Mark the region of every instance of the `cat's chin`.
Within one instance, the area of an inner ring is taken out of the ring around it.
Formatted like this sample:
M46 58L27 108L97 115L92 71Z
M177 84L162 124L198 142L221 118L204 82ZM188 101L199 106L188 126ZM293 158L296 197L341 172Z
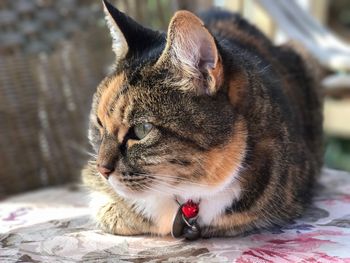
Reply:
M134 191L127 187L118 180L115 176L111 175L108 179L108 181L109 183L117 194L125 198L143 198L150 195L143 191Z

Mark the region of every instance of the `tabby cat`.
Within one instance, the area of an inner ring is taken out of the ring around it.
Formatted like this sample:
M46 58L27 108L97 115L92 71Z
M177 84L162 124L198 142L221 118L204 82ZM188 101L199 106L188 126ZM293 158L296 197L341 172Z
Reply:
M194 220L203 237L231 236L255 229L283 224L300 215L311 197L312 187L322 164L322 98L312 60L293 45L274 46L261 32L238 15L221 10L210 10L199 17L188 11L179 11L172 17L167 33L150 30L140 25L104 0L106 19L113 41L113 50L116 56L115 70L103 80L94 96L90 117L89 138L96 153L96 158L90 160L83 172L83 182L93 190L91 205L93 212L100 227L107 232L119 235L133 235L144 234L169 235L172 231L175 216L184 203L191 202L197 205L198 213Z

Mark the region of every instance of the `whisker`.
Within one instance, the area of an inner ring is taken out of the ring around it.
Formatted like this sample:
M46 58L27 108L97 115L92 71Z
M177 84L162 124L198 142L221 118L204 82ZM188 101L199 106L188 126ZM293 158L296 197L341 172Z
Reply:
M97 154L89 151L86 149L87 148L76 143L71 142L69 145L70 148L74 150L78 153L84 155L92 157L96 159L97 159Z
M210 186L214 186L213 185L198 183L199 182L194 182L184 178L172 175L166 174L153 174L139 173L137 174L144 175L148 175L152 177L154 178L152 179L157 179L161 181L169 181L175 183L183 183L200 186L206 187Z
M172 183L165 180L160 180L156 182L158 183L158 185L166 187L172 191L176 191L179 193L188 192L188 189L181 185L177 185L171 184ZM186 186L191 185L189 186L207 187L210 185L206 184L189 184L185 181L186 182ZM219 192L222 193L230 192L233 190L229 187L223 189Z

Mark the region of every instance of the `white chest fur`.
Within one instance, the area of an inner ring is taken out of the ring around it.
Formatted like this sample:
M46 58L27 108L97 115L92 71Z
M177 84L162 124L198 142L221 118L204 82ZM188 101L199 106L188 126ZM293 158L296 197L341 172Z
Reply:
M240 187L235 185L230 187L215 195L204 198L201 199L200 203L200 207L198 221L199 225L210 225L213 220L224 213L226 208L231 206L233 202L239 198L241 190Z
M224 213L225 209L231 205L233 201L238 199L241 191L239 184L230 184L222 189L221 191L214 193L206 192L205 195L199 193L198 189L189 189L185 192L190 194L185 194L176 197L180 203L184 203L190 199L196 202L200 202L199 207L198 221L199 225L210 225L213 220ZM154 194L147 197L138 199L129 199L127 201L134 205L137 212L150 219L156 224L155 234L164 235L170 234L174 217L180 207L172 195ZM95 213L103 206L112 201L109 197L101 193L94 192L91 197L90 207L94 210ZM202 193L205 192L202 188Z
M232 185L232 184L217 193L213 194L200 195L196 194L189 194L176 197L180 203L184 203L190 199L196 202L200 202L199 207L198 221L199 225L209 225L217 217L224 213L226 208L232 205L233 201L239 198L241 190L239 185ZM157 195L153 195L143 199L129 201L134 204L138 212L151 219L158 226L158 234L163 235L170 234L174 217L179 207L173 196ZM193 189L189 189L188 193L197 193Z
M143 199L141 199L129 201L135 205L136 210L147 218L149 218L155 223L156 227L157 234L166 235L170 233L172 225L173 218L177 211L179 206L174 199L168 196L158 195L153 195Z

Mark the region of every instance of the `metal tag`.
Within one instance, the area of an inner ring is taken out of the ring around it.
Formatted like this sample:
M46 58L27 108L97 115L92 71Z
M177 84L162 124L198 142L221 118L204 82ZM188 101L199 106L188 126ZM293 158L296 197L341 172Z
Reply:
M182 211L182 207L180 206L177 212L174 217L173 222L171 233L172 237L177 238L179 238L183 236L183 230L186 224L185 223L183 219Z

